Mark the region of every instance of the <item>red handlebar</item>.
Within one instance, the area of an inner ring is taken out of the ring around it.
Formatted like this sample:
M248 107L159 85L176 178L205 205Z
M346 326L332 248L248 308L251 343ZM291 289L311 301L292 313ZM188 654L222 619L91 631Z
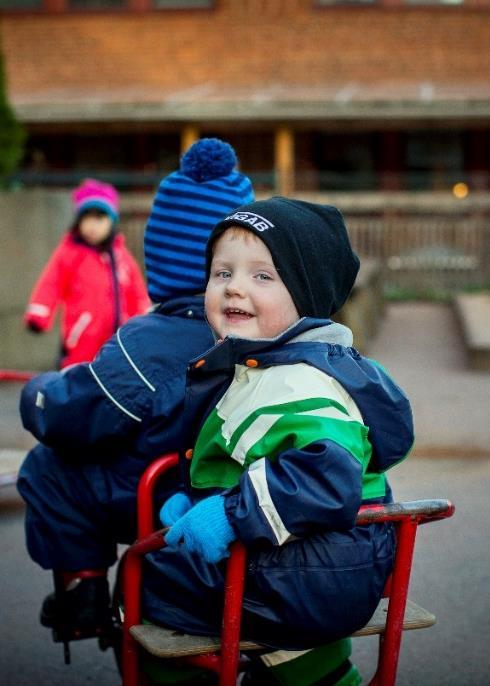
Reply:
M6 370L0 370L0 381L28 381L33 378L36 374L36 372L28 371Z

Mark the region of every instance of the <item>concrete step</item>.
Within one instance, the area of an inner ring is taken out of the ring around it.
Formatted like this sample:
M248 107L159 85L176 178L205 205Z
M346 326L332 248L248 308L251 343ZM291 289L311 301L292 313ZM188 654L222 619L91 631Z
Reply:
M461 294L455 296L454 301L455 312L460 325L466 350L468 365L471 369L484 370L490 370L490 292L479 292L481 293Z

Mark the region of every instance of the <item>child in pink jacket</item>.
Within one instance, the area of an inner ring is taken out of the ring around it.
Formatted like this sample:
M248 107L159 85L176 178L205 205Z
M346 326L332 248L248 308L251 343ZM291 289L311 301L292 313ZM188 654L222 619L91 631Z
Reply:
M116 190L113 186L88 178L72 193L75 215L73 226L61 240L40 276L32 292L24 319L26 326L33 332L43 332L49 330L53 323L58 307L62 309L61 331L62 339L61 368L80 362L91 361L99 349L130 316L145 312L150 305L145 284L138 265L126 247L123 236L117 232L119 198Z

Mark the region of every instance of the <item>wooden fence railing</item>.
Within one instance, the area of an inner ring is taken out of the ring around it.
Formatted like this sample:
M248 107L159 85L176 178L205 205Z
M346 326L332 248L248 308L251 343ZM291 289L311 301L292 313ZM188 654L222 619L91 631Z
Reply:
M457 217L428 215L413 217L406 216L386 217L351 217L348 222L352 243L361 256L378 259L383 268L385 290L392 291L400 290L422 295L433 293L441 295L464 289L490 286L490 217Z
M345 201L345 208L341 198L318 197L313 200L337 205L344 213L353 245L361 257L376 259L381 268L386 292L406 291L421 296L432 293L442 295L469 288L490 287L490 205L461 211L461 206L448 203L438 203L436 198L432 203L403 202L397 207L383 208L382 203L363 203L362 199ZM124 204L121 224L131 250L141 264L143 264L143 234L151 203L151 195Z

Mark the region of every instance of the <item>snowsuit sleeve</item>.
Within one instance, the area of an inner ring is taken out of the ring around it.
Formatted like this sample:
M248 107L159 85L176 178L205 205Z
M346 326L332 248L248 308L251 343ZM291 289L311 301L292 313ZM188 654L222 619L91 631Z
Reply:
M104 459L130 447L146 458L156 456L164 451L177 449L182 441L182 410L188 361L210 345L212 339L208 326L200 317L188 318L154 312L131 318L100 350L93 362L76 364L60 372L49 372L38 376L26 384L22 392L20 410L24 426L40 441L63 453L68 460L71 456L81 459Z
M58 305L62 299L63 293L66 286L65 282L67 273L68 273L63 264L65 251L63 241L56 248L35 284L28 303L24 319L25 325L34 324L40 331L46 331L50 329L53 323Z
M362 483L362 465L349 451L332 441L327 439L310 444L301 450L292 449L283 453L273 462L264 457L254 462L242 476L238 489L233 489L226 497L226 513L239 538L247 545L263 538L274 545L281 545L293 537L304 537L319 531L332 530L347 530L353 527L361 501Z
M151 376L157 372L155 364L150 364L142 373L135 351L148 350L149 343L146 336L152 324L151 319L148 324L145 318L135 318L119 330L103 347L93 362L74 365L61 372L49 372L38 376L26 384L22 392L20 408L23 425L40 441L65 452L67 448L80 450L94 445L113 450L117 449L124 440L140 431L144 423L152 418L154 410L153 405L156 389ZM171 408L175 399L170 391L163 395L166 405L159 408L159 414L165 415L167 405ZM146 348L141 347L146 340Z

